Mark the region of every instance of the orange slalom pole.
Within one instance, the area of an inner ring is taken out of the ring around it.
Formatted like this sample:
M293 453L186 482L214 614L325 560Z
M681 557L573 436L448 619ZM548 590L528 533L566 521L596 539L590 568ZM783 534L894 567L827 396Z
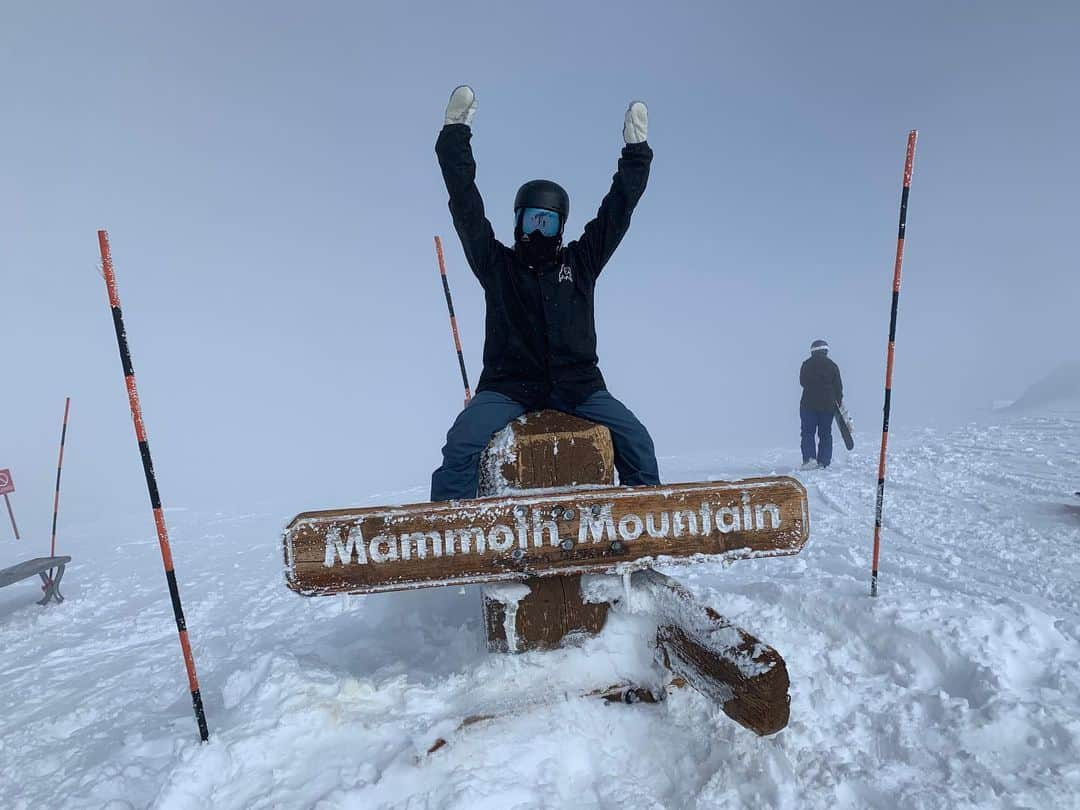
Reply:
M56 557L56 543L58 511L60 492L61 473L62 469L66 436L70 406L70 397L66 397L60 446L54 500L54 507L52 525L50 556Z
M177 629L188 678L192 701L201 740L205 742L209 735L204 709L173 564L169 539L149 447L123 320L107 232L99 229L98 237L104 275L117 338L133 422L149 495Z
M445 267L444 255L440 237L437 234L434 238L441 277L449 315L452 333L465 392L465 406L469 404L472 395L467 376L459 334Z
M886 457L891 407L892 377L893 372L899 295L901 286L901 272L904 249L908 200L913 171L916 144L918 131L913 129L908 136L900 211L898 237L895 260L888 345L882 434L875 505L875 519L872 566L871 597L877 597L880 549L886 470Z

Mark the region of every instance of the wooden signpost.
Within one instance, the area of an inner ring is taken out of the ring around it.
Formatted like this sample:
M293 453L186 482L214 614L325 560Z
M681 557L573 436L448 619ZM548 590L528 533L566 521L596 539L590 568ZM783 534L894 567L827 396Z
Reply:
M806 491L797 479L782 477L737 481L502 496L454 502L308 512L295 517L283 534L288 587L307 596L343 593L366 593L570 574L624 572L670 563L798 554L808 538Z
M557 411L540 411L514 420L494 437L481 457L479 491L480 497L506 495L525 490L577 487L609 488L615 485L614 451L609 431L598 424ZM532 576L511 584L495 583L483 587L483 613L489 650L493 652L519 652L559 648L571 637L596 635L604 628L610 608L609 601L585 602L581 589L581 574L564 574L544 577Z
M576 635L600 633L610 610L648 613L656 620L655 656L670 672L668 687L687 685L718 702L727 715L760 736L775 733L788 724L788 673L779 653L698 600L678 582L651 569L655 566L797 554L809 539L807 493L798 479L781 477L629 488L614 487L613 451L607 429L565 414L548 411L526 415L495 436L481 460L481 497L467 501L307 512L295 517L283 534L287 586L305 596L366 593L484 582L484 614L489 650L504 652L552 649ZM582 692L610 699L661 701L665 690L636 684L618 684ZM626 577L597 577L583 594L582 574L632 574ZM626 583L641 599L621 599ZM440 737L430 750L437 751L448 742ZM485 718L466 718L462 727Z

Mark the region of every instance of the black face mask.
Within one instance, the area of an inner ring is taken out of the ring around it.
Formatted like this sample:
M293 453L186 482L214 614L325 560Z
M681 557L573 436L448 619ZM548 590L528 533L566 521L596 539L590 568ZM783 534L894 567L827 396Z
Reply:
M515 254L530 269L538 270L556 261L561 241L561 236L547 237L538 230L528 235L519 235L515 243Z

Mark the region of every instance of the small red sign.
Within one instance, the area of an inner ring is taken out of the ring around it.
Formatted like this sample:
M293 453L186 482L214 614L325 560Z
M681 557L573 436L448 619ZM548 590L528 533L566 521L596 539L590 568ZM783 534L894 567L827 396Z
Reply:
M14 492L15 490L12 477L9 469L0 469L0 495L5 495Z

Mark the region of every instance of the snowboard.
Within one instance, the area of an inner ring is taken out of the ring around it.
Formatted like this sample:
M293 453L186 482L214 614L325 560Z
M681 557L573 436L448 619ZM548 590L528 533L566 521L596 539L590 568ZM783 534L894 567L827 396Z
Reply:
M844 445L848 451L854 450L854 440L853 438L854 426L853 422L849 414L842 404L838 402L835 408L835 420L841 435Z
M657 565L797 554L810 536L806 488L795 478L780 476L732 481L576 490L534 490L502 496L436 503L309 512L297 516L285 530L283 540L287 586L303 596L375 592L588 573L624 573Z

